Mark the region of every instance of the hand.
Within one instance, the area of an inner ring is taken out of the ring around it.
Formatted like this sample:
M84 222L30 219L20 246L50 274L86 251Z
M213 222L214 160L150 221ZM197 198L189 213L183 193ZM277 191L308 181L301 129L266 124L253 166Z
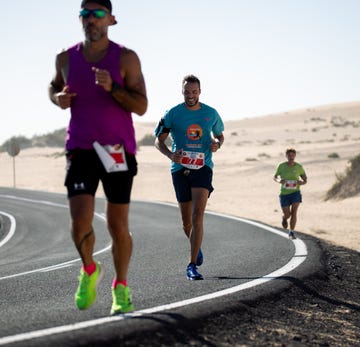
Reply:
M212 140L212 144L211 142L210 147L211 152L216 152L220 147L218 141Z
M177 152L172 153L172 158L171 158L173 162L178 163L180 163L182 158L182 149L180 150L175 151Z
M99 69L95 67L92 67L92 71L96 72L95 73L95 83L98 85L103 87L105 91L110 92L112 88L112 83L113 81L110 75L109 71L103 69Z
M71 105L72 98L76 96L78 94L74 93L70 93L69 90L69 86L66 85L61 92L57 93L56 96L56 101L60 108L65 109L69 108Z

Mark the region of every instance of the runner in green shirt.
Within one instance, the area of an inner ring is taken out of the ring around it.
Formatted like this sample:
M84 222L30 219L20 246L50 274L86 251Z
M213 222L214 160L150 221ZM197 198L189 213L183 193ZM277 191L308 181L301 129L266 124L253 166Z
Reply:
M279 164L274 175L274 181L281 184L280 197L280 204L283 212L282 225L286 230L288 227L288 220L290 217L290 228L288 232L289 238L296 239L294 232L297 220L297 211L299 206L302 201L302 196L300 190L300 186L307 183L307 177L304 169L301 164L295 162L296 152L295 148L287 148L286 153L287 161Z

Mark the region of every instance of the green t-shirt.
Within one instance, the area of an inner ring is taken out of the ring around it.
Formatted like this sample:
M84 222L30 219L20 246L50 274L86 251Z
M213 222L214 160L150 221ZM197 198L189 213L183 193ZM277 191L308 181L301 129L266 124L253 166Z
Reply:
M281 185L280 195L285 195L290 194L297 191L300 191L300 187L298 183L298 181L301 175L305 175L305 171L302 166L298 162L297 164L296 162L294 166L289 166L287 162L284 162L279 164L275 173L275 176L280 176L282 180L283 178L285 181L285 183Z

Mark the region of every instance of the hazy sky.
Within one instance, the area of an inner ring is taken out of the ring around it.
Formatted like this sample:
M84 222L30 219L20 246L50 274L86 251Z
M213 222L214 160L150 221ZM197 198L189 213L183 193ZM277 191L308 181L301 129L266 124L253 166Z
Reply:
M110 38L136 51L140 57L148 91L149 107L142 121L157 121L167 109L182 101L181 88L182 77L190 72L197 75L202 83L201 101L216 108L224 120L236 119L337 102L360 100L360 42L359 0L142 0L113 0L113 11L119 23L108 30ZM47 86L54 73L55 53L83 39L83 34L78 18L80 0L47 1L43 0L1 2L2 16L0 26L2 40L0 57L1 75L0 93L1 101L0 144L12 136L24 135L28 137L44 134L66 126L69 118L69 111L60 110L48 100ZM141 120L135 114L133 120Z

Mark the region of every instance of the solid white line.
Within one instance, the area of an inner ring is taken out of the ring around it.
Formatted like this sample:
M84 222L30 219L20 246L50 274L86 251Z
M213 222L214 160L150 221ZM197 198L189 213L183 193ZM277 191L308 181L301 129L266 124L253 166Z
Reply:
M0 281L3 280L23 276L39 272L43 272L52 271L56 269L60 269L69 266L74 263L81 261L81 258L77 258L72 260L42 268L32 270L20 273L10 275L2 277L0 277ZM41 204L57 207L68 208L68 205L55 203L49 201L41 200L37 200L19 197L11 195L1 195L0 193L0 197L5 198L22 201ZM15 218L5 213L3 214L6 215L11 219L11 226L10 231L6 238L0 243L0 248L4 242L12 237L15 232L16 226L16 222ZM98 251L94 252L94 255L97 255L106 252L111 249L111 243L104 248ZM103 213L95 213L95 216L105 221L106 219Z
M0 247L1 247L7 243L13 236L15 234L16 226L16 222L15 218L11 215L5 212L1 211L0 210L0 214L1 214L9 218L10 220L10 228L9 232L5 237L0 243Z
M51 202L50 201L42 200L31 199L22 197L18 197L13 195L4 195L0 194L0 197L10 199L22 201L34 203L43 204L51 206L66 208L68 208L68 206L64 204L60 204Z
M59 265L51 266L46 269L41 270L41 272L47 272L54 271L68 267L72 266L72 264L65 264L61 265L61 264Z
M3 280L18 277L27 275L39 272L43 272L52 271L56 269L60 269L66 267L71 266L73 263L81 261L81 258L75 258L77 259L69 260L69 261L53 265L46 267L23 272L6 276L2 277L0 277L0 281ZM111 249L112 244L109 244L109 245L102 249L98 251L94 252L94 256L105 252Z
M307 248L304 242L300 239L292 240L295 248L294 255L287 264L271 273L246 283L212 293L185 300L180 301L151 308L141 310L122 316L107 317L61 326L16 335L0 338L0 345L49 336L55 334L59 334L71 331L78 330L125 319L126 318L134 318L148 314L152 314L185 306L213 299L222 296L231 294L260 285L285 275L296 268L305 261L307 254ZM282 237L288 238L286 234L274 228L264 225L260 223L236 217L228 216L222 214L211 212L207 212L207 214L217 215L222 217L236 220L259 227Z

